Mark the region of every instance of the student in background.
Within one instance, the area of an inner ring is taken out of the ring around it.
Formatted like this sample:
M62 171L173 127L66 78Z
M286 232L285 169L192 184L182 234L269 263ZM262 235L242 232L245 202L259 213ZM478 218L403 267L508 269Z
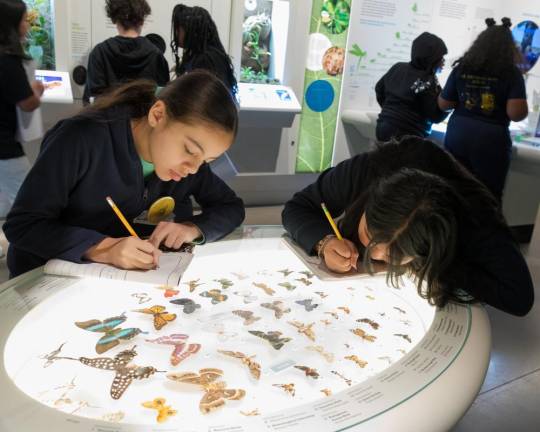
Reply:
M428 140L409 136L379 146L376 150L358 155L323 172L315 183L298 192L286 204L282 215L283 225L292 237L308 254L321 256L329 269L337 273L344 273L355 267L358 257L362 258L368 270L372 260L387 262L388 281L396 286L400 276L407 273L415 280L419 294L432 304L441 307L450 301L465 302L483 302L509 313L520 316L528 313L534 303L534 289L527 265L504 220L498 204L489 191L447 153ZM344 216L339 225L343 240L336 238L321 209L322 201L334 217Z
M398 138L404 135L414 135L426 138L431 132L431 124L441 122L446 118L447 114L439 109L436 101L441 89L435 74L444 66L444 57L447 53L447 49L442 39L433 34L424 32L413 41L411 52L411 61L407 63L403 62L394 64L390 69L377 83L375 88L377 100L382 109L377 120L376 136L379 141L386 141L393 137Z
M508 127L510 121L520 121L527 117L528 111L524 79L516 65L521 60L510 30L511 23L508 18L502 18L502 25L496 25L493 19L489 18L485 20L488 27L477 38L465 54L453 64L454 68L439 99L439 105L442 110L455 109L449 121L445 141L445 148L483 183L484 183L497 199L501 201L506 177L510 163L512 143Z
M16 108L29 112L34 110L40 106L40 98L44 90L43 84L39 81L29 82L22 62L30 59L24 52L21 41L27 34L29 28L25 3L21 0L0 0L0 219L5 218L27 173L30 168L30 164L24 153L23 148L16 138L17 124ZM4 254L0 249L0 255Z
M190 7L179 3L174 8L172 17L171 40L171 48L175 57L175 73L179 76L196 69L203 69L211 72L223 81L233 94L237 94L237 81L234 75L234 69L231 61L220 40L217 28L208 11L201 7ZM179 47L183 49L181 60L178 54Z
M78 116L61 121L46 134L39 156L22 186L4 226L6 236L10 243L7 260L11 277L40 266L53 257L80 263L91 261L110 264L125 269L148 269L153 267L160 245L176 249L186 242L214 241L236 228L244 218L243 202L225 183L212 173L208 164L228 149L235 137L238 122L237 107L230 93L220 80L207 72L196 71L171 82L156 95L156 83L140 80L128 83L101 97ZM174 222L161 222L155 227L141 224L133 226L140 236L150 235L148 242L128 235L125 228L106 202L106 197L110 195L130 223L160 197L169 196L175 200ZM202 213L193 215L191 197L200 205Z
M151 9L146 0L106 0L106 12L108 17L117 27L118 35L96 45L91 51L88 61L88 76L83 97L85 102L103 93L115 85L137 79L148 79L155 82L160 86L164 86L169 80L169 68L166 60L160 50L146 38L141 36L141 31L146 17L151 14Z
M160 52L164 55L166 51L166 43L165 41L159 34L155 33L150 33L144 36L153 44L153 45L157 47Z

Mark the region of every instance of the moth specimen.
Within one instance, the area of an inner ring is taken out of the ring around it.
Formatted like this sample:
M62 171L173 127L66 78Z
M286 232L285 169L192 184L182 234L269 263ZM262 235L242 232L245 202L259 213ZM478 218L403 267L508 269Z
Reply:
M160 305L155 305L149 308L133 310L135 312L152 315L153 319L154 328L159 331L167 324L175 320L176 318L176 314L172 314L167 312L165 307Z
M203 297L210 298L211 298L211 303L213 304L217 304L221 302L226 301L228 297L226 294L222 294L220 290L218 289L210 289L212 290L205 291L200 294L199 295Z
M286 313L290 313L292 309L288 308L285 308L284 302L280 301L274 301L271 303L263 303L262 302L261 307L274 311L275 318L279 319Z
M323 299L329 296L327 295L329 294L324 294L326 293L319 291L314 292L317 294Z
M305 311L310 312L312 311L320 305L316 303L314 305L313 300L314 299L303 299L305 300L301 300L294 302L302 306L304 306L305 310Z
M281 338L282 332L278 331L271 331L267 332L257 331L250 330L249 333L253 335L263 339L270 343L272 347L276 350L280 350L286 343L293 339L286 337Z
M233 310L232 313L244 319L243 325L246 326L250 325L257 321L261 319L261 317L256 317L252 311L242 310Z
M309 279L305 278L299 278L295 279L295 280L302 283L307 286L311 285L312 283Z
M294 272L288 269L284 269L282 270L278 270L278 272L283 274L286 277L293 273Z
M314 379L318 379L319 378L319 374L316 369L310 368L306 366L296 365L294 367L304 372L307 377L310 377Z
M366 318L356 319L357 322L365 323L369 325L375 330L377 330L380 326L378 323L370 319Z
M365 331L359 328L357 328L355 329L349 330L354 334L369 342L373 342L376 340L376 336L367 334Z
M404 339L410 343L412 343L412 340L409 335L405 334L394 334L394 336L400 337Z
M240 359L244 365L248 367L251 374L255 379L259 380L261 373L261 365L253 360L254 356L248 356L241 352L232 351L218 350L218 352L224 355L235 358Z
M354 362L361 368L365 368L365 366L369 363L359 358L355 355L344 356L345 359L350 360Z
M231 280L224 278L220 278L222 279L214 279L214 281L220 283L221 287L221 289L225 290L234 285L234 284Z
M184 285L188 285L190 293L191 292L192 292L199 286L204 285L204 283L199 283L200 277L199 279L193 280L183 283Z
M339 307L336 309L344 311L346 314L350 314L350 309L348 307L343 306Z
M294 383L290 383L288 384L271 384L275 387L278 387L282 389L293 397L295 396L295 387Z
M176 373L168 373L166 377L173 381L181 383L185 383L199 386L205 392L199 403L199 408L202 414L206 414L219 408L224 406L227 400L239 400L245 397L246 392L242 389L230 389L226 388L226 382L218 380L223 377L223 371L215 368L205 368L199 370L199 373L190 372Z
M296 321L289 321L288 323L293 326L297 328L298 333L303 334L309 339L313 341L315 341L315 334L313 330L313 327L316 323L304 324L302 322Z
M296 285L294 285L289 282L281 282L283 283L278 283L278 285L285 288L289 291L292 291L296 289Z
M266 284L264 283L258 283L252 282L253 286L254 286L261 289L268 295L273 296L275 292L275 291Z

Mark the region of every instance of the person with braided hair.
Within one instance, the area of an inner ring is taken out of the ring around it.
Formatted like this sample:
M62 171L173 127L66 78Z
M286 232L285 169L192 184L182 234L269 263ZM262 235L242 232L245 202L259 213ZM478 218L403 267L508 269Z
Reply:
M454 62L454 67L438 100L439 106L442 110L454 110L449 122L445 140L445 148L488 188L498 200L502 200L504 186L510 163L512 143L508 127L511 120L520 121L527 117L528 111L524 78L517 66L520 62L520 55L517 49L510 29L511 23L510 18L502 18L502 25L496 25L495 20L489 17L486 21L487 27L477 38L463 56Z
M171 31L171 48L175 58L175 72L177 77L196 69L201 69L209 71L221 79L234 96L237 92L237 81L234 74L234 67L219 37L217 26L207 10L199 6L190 7L183 4L178 4L173 8ZM181 60L178 52L179 48L183 50Z

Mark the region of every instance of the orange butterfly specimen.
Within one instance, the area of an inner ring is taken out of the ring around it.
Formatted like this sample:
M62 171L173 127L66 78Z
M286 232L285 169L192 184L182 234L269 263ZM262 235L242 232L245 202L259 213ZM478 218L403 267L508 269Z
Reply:
M170 373L166 376L171 380L177 382L197 385L203 389L205 393L200 401L199 406L201 413L206 414L219 408L224 406L227 400L239 400L245 397L246 392L242 389L227 389L225 381L218 381L223 375L223 371L215 368L205 368L199 370L199 374L192 372L174 373Z
M176 320L176 314L172 314L167 312L165 306L155 305L149 308L133 310L135 312L153 315L154 326L156 330L160 330L167 324L172 321Z
M272 384L273 386L281 388L287 393L291 395L293 398L295 395L295 385L294 383L291 383L287 384Z
M173 287L166 285L162 285L155 288L165 291L164 296L165 298L169 298L179 294L180 291L173 288Z
M257 283L253 282L253 286L254 286L261 289L267 294L271 296L273 296L275 292L275 291L266 284L264 283Z
M331 396L332 392L330 389L326 388L319 391L323 393L328 397L329 396Z
M172 410L171 406L165 405L167 399L161 398L156 398L153 401L145 402L144 401L141 405L146 408L154 409L158 411L157 417L156 419L158 423L163 423L168 420L168 418L177 414L177 410Z
M356 363L360 368L364 368L368 363L367 361L362 360L355 355L352 355L348 356L343 357L348 360L350 360Z
M352 333L360 337L364 340L371 342L373 342L376 340L376 336L370 335L368 334L363 330L359 328L350 330Z
M255 356L248 356L241 352L218 350L218 352L224 355L231 357L240 359L244 365L246 365L249 369L251 374L255 379L259 380L261 373L261 368L260 364L252 360Z
M304 372L307 377L310 377L314 379L318 379L319 378L319 374L316 369L307 367L308 366L295 365L294 367Z
M316 323L306 324L308 325L301 323L303 322L295 321L289 321L288 323L297 328L298 332L298 333L303 334L309 339L313 341L315 341L315 334L312 328L315 324Z

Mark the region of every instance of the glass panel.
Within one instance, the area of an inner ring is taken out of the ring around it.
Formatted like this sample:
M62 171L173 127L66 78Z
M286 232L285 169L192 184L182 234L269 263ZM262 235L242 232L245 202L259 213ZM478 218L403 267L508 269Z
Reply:
M28 53L36 62L38 69L55 70L54 32L54 21L52 0L24 0L27 6L27 18L30 25L30 29L27 38L27 42L26 49Z

